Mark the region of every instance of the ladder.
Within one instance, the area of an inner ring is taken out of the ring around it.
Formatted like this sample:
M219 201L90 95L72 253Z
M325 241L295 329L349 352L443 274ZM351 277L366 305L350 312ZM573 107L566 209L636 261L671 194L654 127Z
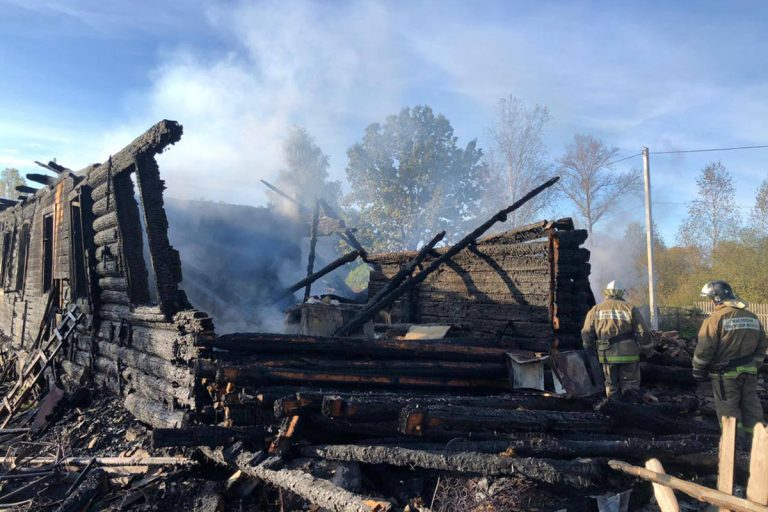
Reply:
M51 363L57 354L67 342L84 315L76 304L70 304L65 311L59 325L53 329L51 336L38 348L32 352L13 388L7 393L0 404L0 415L7 414L0 427L3 428L9 423L19 406L24 402L31 391L43 375L45 370Z

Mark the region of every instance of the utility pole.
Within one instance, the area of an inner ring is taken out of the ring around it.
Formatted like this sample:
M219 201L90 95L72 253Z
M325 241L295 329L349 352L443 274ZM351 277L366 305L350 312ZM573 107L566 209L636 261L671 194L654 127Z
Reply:
M643 146L642 151L644 179L645 203L646 234L647 246L648 281L649 297L649 305L651 329L658 330L659 326L656 305L655 285L654 276L654 259L653 230L651 196L650 166L649 159L649 149Z

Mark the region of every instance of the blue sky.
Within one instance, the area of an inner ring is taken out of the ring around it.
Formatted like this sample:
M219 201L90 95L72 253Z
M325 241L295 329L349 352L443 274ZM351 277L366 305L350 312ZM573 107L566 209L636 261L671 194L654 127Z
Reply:
M365 126L407 105L428 104L450 119L462 143L477 137L484 147L496 100L507 95L548 106L553 118L546 136L552 158L559 156L575 133L592 134L619 148L621 157L638 153L643 145L657 151L768 144L768 66L764 55L768 34L768 2L362 2L126 1L0 0L0 165L34 171L33 160L53 159L75 169L107 158L160 118L176 119L186 127L183 140L160 159L170 196L262 205L266 198L258 179L273 177L282 164L280 145L290 125L304 124L330 156L333 177L343 179L347 148L361 137ZM665 237L671 241L694 193L696 173L709 161L721 159L735 177L740 207L750 207L758 183L768 174L768 150L651 157L657 218ZM639 198L616 215L619 224L643 219ZM639 157L617 165L624 170L641 167Z

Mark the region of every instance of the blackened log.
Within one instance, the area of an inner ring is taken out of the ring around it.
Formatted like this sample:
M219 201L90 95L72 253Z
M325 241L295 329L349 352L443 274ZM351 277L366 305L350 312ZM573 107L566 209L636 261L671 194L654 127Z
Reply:
M310 234L310 246L308 258L307 273L307 278L313 274L314 270L315 253L318 235L318 229L320 209L320 205L319 201L316 201L312 219L312 222ZM304 295L304 302L310 297L311 291L311 281L306 284Z
M244 354L321 354L326 357L330 356L348 358L365 357L378 358L418 359L505 362L508 346L498 340L449 338L437 340L423 340L375 339L367 340L264 333L253 334L245 333L222 335L214 340L201 340L199 345L217 349L216 356L218 360L240 360Z
M39 166L58 174L62 172L71 172L70 170L60 165L55 162L51 161L47 164L37 161L33 162Z
M339 446L327 445L302 448L302 455L340 461L353 461L371 464L387 464L405 467L417 467L466 474L466 473L487 476L502 476L520 474L532 479L552 485L565 485L577 488L586 488L598 486L605 478L604 466L600 461L587 459L568 461L554 459L509 457L473 452L448 453L444 451L430 451L398 447L343 445Z
M694 454L706 451L717 445L717 438L713 436L685 435L661 436L651 439L632 437L617 439L594 439L576 440L551 437L534 437L526 439L504 439L483 441L467 440L453 440L447 443L430 443L420 442L403 444L406 448L448 453L465 452L475 452L500 454L505 452L524 457L567 458L594 457L620 457L645 460L649 457L674 457L684 454ZM391 446L400 446L399 442Z
M377 312L393 303L400 297L423 281L433 272L480 237L498 222L503 222L507 220L507 215L516 210L537 195L557 182L560 177L555 177L534 189L512 205L500 211L466 236L460 241L451 247L443 254L432 262L429 266L403 283L365 311L337 330L336 335L341 335L353 332L375 316Z
M374 305L385 296L396 288L419 266L435 247L445 236L446 232L441 230L432 240L419 250L415 257L399 270L382 289L377 292L368 302L370 306Z
M355 250L338 258L313 274L301 280L282 292L273 302L276 302L292 294L296 291L314 282L327 274L340 267L355 260L360 255L359 251Z
M105 490L107 485L106 472L101 469L93 469L84 480L61 504L56 510L56 512L79 512L84 510L88 510L92 502Z
M152 430L151 442L153 448L172 447L223 446L231 444L238 440L263 440L266 434L263 428L233 429L215 426L197 426L184 428L157 428Z
M250 372L255 371L257 375L259 370L265 368L275 368L313 370L320 369L331 372L368 372L379 375L402 376L474 378L506 378L508 373L506 366L503 362L471 362L412 360L394 360L390 359L364 360L325 359L298 356L291 358L282 356L275 358L250 358L241 361L232 372L226 367L221 367L222 379L236 381L240 379L247 379Z
M419 408L438 405L443 405L513 410L517 409L567 411L591 411L591 401L566 399L551 395L502 395L475 397L469 396L447 396L443 395L421 396L386 394L359 394L357 395L325 395L322 404L322 413L329 418L342 419L352 422L393 421L398 419L403 408L410 405Z
M255 453L249 452L234 446L225 450L202 448L201 451L212 460L220 464L237 468L247 475L293 493L315 505L333 512L386 512L391 509L391 503L378 499L370 499L350 492L338 486L327 480L317 478L301 470L289 469L273 470L255 462L264 458Z
M669 366L642 362L640 365L642 382L646 383L664 385L672 385L676 387L696 387L697 383L693 378L690 367L688 368L673 366Z
M509 385L508 380L504 378L467 378L404 376L379 374L360 371L354 372L295 369L285 368L248 368L243 371L237 373L237 377L233 382L239 385L246 385L255 386L293 384L300 385L310 383L323 385L344 387L426 389L495 390L508 389Z
M34 173L26 173L26 179L46 186L53 185L57 181L56 178L46 175Z
M275 400L273 407L275 418L283 418L291 416L301 416L320 413L323 402L324 393L310 392L304 392L299 395L298 393Z
M612 426L612 421L603 415L592 412L574 412L494 409L474 407L436 405L424 407L407 406L402 410L399 421L399 429L403 434L415 436L429 436L431 431L436 430L464 431L468 433L481 431L508 432L528 431L533 432L566 432L570 431L589 432L609 432Z
M674 418L663 414L664 410L647 405L633 404L616 400L607 400L595 408L612 419L617 428L628 430L640 430L658 434L682 434L694 432L701 433L719 433L719 428L715 422L702 422L691 420Z
M16 191L17 191L24 194L35 194L38 189L24 185L20 185L15 187Z
M172 410L160 403L143 397L139 397L135 394L126 395L124 402L125 408L139 420L154 427L176 428L188 426L189 421L189 414L181 410Z

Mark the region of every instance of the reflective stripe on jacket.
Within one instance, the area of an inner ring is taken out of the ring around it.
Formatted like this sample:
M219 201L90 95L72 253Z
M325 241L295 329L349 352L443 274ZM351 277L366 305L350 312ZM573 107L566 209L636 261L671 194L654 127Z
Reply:
M765 331L756 315L742 307L719 303L711 315L702 323L693 360L693 367L700 370L706 370L723 378L735 378L744 373L756 375L765 358L768 341Z
M649 355L653 352L653 343L650 335L650 331L644 319L637 309L630 304L620 299L607 299L602 303L595 306L588 313L581 333L583 344L586 349L597 349L599 359L601 363L616 364L639 362L641 353ZM618 341L611 342L611 338L625 338Z

